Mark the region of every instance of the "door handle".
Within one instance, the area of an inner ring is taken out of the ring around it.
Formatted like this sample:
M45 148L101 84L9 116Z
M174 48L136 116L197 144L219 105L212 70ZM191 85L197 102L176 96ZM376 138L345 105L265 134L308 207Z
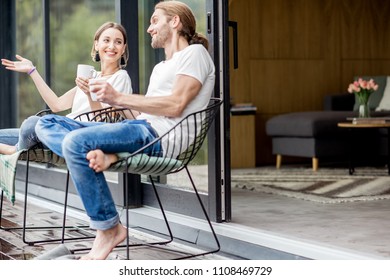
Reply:
M238 25L236 21L228 21L229 28L230 27L231 27L233 31L233 56L234 62L233 60L234 65L234 69L237 69L238 67Z

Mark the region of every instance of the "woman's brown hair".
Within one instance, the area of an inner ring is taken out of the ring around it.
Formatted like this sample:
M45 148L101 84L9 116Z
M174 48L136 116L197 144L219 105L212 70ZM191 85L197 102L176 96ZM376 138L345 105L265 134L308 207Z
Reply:
M96 60L95 41L98 41L102 33L106 30L110 28L113 28L118 30L122 33L124 40L124 44L126 45L125 50L123 54L121 60L120 65L123 69L127 64L129 53L127 43L127 36L125 28L120 24L113 22L107 22L105 23L99 27L95 34L94 38L94 42L92 46L91 55L93 61L97 61Z

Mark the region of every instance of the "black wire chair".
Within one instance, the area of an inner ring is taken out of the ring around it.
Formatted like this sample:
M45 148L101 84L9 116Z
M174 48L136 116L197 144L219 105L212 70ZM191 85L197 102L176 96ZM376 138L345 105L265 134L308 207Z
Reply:
M129 231L126 240L126 256L129 260L129 250L131 246L154 245L165 245L169 243L173 240L173 236L154 182L154 177L180 172L184 169L188 176L193 189L209 227L216 245L214 249L207 251L204 250L195 254L189 254L185 252L174 250L178 253L183 255L175 259L184 259L207 255L220 251L220 244L209 217L188 168L188 164L192 161L197 154L207 136L209 129L213 122L222 102L220 99L212 98L207 108L191 114L186 117L164 134L145 146L133 153L122 153L118 154L120 159L116 162L112 164L108 171L123 172L127 175L130 173L135 174L148 175L150 181L157 198L159 206L164 218L169 234L169 239L161 242L141 244L130 244ZM164 146L164 155L159 157L149 156L153 150L158 141ZM130 187L124 179L125 206L128 206L128 195ZM128 207L126 207L126 226L129 227L129 218ZM71 252L75 253L89 249L84 248L82 249L76 249ZM105 112L98 117L105 119Z
M86 225L72 226L66 226L66 222L69 187L69 171L67 171L63 213L62 224L61 226L27 226L28 203L29 173L30 163L32 162L45 164L47 165L66 168L66 163L64 159L45 147L40 142L34 146L23 152L19 155L19 160L26 162L26 169L24 195L23 218L22 226L2 226L2 215L4 194L3 190L1 191L0 206L0 229L8 231L15 230L22 230L22 239L25 244L32 245L40 243L46 243L70 241L93 238L96 237L88 231L83 229L90 227ZM74 119L81 121L90 121L117 122L128 118L125 114L131 114L131 111L120 110L116 110L111 107L101 109L92 111L78 115ZM62 229L61 236L60 238L50 238L39 240L27 240L27 231L34 230L51 230L53 229ZM66 228L81 233L81 236L75 237L69 237L65 238L65 234ZM53 113L48 108L37 113L36 116L42 116Z
M130 173L148 175L151 183L168 232L168 238L161 241L142 243L130 244L129 237L129 233L126 239L126 255L129 259L129 248L135 246L142 246L165 245L173 241L173 235L154 181L153 176L157 176L166 175L179 172L185 169L200 205L213 235L216 245L214 250L206 251L196 254L185 255L176 259L184 259L218 252L220 249L220 244L203 203L192 178L187 166L197 154L207 136L208 131L222 103L220 99L212 98L209 105L206 109L190 114L174 127L151 143L139 150L131 154L125 153L120 153L120 160L112 165L108 171L122 172L125 173L123 184L125 195L125 208L129 208L128 196L129 190L127 179ZM29 171L29 163L32 162L51 164L55 166L66 166L65 160L39 144L20 155L20 160L26 160L26 173L23 227L0 227L5 230L22 229L23 231L22 237L25 244L32 245L38 243L71 241L95 237L89 233L86 237L65 238L65 230L69 228L79 230L83 227L66 226L66 221L69 185L69 170L67 173L62 226L42 227L28 227L26 222L27 218L27 203ZM106 108L79 115L76 119L87 121L112 122L111 123L122 121L132 115L131 110L123 109ZM56 239L36 240L32 241L26 240L26 230L37 229L52 229L55 228L62 228L62 238ZM164 156L158 157L147 156L143 151L153 149L153 145L159 141L165 144L165 151ZM126 226L129 227L129 219L128 212L126 209ZM2 192L0 210L0 218L2 211L3 193ZM86 248L83 249L76 249L71 252L87 250ZM44 111L39 114L45 114L50 112ZM187 135L188 137L181 137L178 135Z

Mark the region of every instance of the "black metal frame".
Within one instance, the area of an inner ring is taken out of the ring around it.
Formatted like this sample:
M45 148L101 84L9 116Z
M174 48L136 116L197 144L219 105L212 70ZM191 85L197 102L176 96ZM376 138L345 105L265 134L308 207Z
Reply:
M59 242L64 243L64 241L69 241L85 239L94 238L94 235L88 234L88 232L85 232L85 236L81 237L75 237L65 238L65 229L71 229L81 231L85 228L87 228L90 226L66 226L66 207L68 198L69 180L69 172L67 172L66 187L65 192L64 205L63 220L61 226L27 226L28 190L29 167L30 159L31 154L33 154L35 150L39 149L40 150L42 149L40 145L35 147L34 147L25 152L26 168L25 190L24 197L23 220L21 227L5 227L1 225L2 212L3 208L3 202L4 196L3 191L1 191L0 206L0 229L7 231L18 230L22 230L22 239L24 243L30 246L41 243L48 243ZM48 230L50 229L62 229L61 238L46 239L40 240L27 240L27 236L26 232L29 230ZM52 162L44 162L45 164L49 164Z
M25 188L24 197L23 222L21 227L5 227L1 225L1 222L3 206L4 192L1 190L0 207L0 229L5 231L18 230L22 230L22 239L24 243L31 246L40 243L46 243L59 242L78 240L92 238L94 238L94 236L85 232L86 236L82 237L65 238L65 230L68 229L81 230L90 226L66 226L66 215L69 187L69 171L67 171L66 186L65 190L64 205L63 220L61 226L27 226L28 191L29 179L29 169L31 161L40 163L56 165L65 165L65 160L49 150L45 150L42 144L39 143L20 154L19 160L26 160ZM26 235L26 230L47 230L49 229L62 229L61 238L38 240L27 240ZM42 116L51 113L51 109L46 109L35 114L38 116ZM107 109L101 109L87 113L87 118ZM84 114L75 117L75 119L80 119L80 117L86 115ZM49 160L42 155L48 155Z
M208 214L187 166L194 158L201 147L208 134L209 129L212 125L223 102L217 98L212 98L209 105L206 109L190 114L173 127L167 132L133 153L121 158L115 163L111 165L109 171L124 172L127 178L129 174L143 174L148 175L158 201L159 206L169 233L169 240L159 242L139 244L130 244L129 231L127 231L126 246L126 258L130 259L130 247L149 245L165 245L169 243L174 239L154 182L153 176L166 175L179 172L185 169L189 178L195 194L214 239L217 248L195 254L169 249L171 251L185 255L174 259L184 259L197 257L218 252L220 249L220 244ZM173 137L174 141L170 142L167 146L163 156L159 157L151 157L147 155L149 150L151 154L156 144L162 142L166 139L172 140ZM124 184L125 192L125 206L129 205L128 198L129 186L125 180ZM99 119L107 120L112 117L112 113L106 112L98 116ZM128 207L126 207L126 227L129 228L129 214ZM89 248L71 250L72 253L88 250ZM115 113L123 111L123 109L115 109ZM193 140L188 136L194 133ZM177 135L183 135L188 137L182 137ZM124 246L116 246L119 248Z
M24 243L31 246L40 243L45 243L70 241L93 238L96 236L90 234L86 231L84 231L85 236L81 237L65 238L65 233L66 229L71 229L81 231L86 228L90 228L88 225L82 226L66 226L66 214L68 200L69 186L69 171L67 171L64 202L63 220L61 226L27 226L28 191L29 179L29 169L31 161L56 166L66 166L65 160L49 150L45 149L40 142L20 155L19 159L26 161L25 187L24 198L23 223L21 227L5 227L1 225L3 202L4 195L2 190L0 201L0 229L5 231L18 230L22 230L22 239ZM83 117L88 121L95 121L116 122L125 118L125 116L120 114L115 114L115 110L114 111L111 107L100 109L79 115L74 118L80 121ZM38 240L27 240L26 235L26 230L47 230L49 229L62 229L61 238ZM43 109L35 115L42 116L51 113L51 109ZM101 115L109 110L110 114L106 114L104 119L98 117Z
M17 110L17 101L16 78L11 71L5 69L4 67L0 67L0 96L1 100L0 107L0 128L15 127L16 123L16 119L15 117ZM15 1L11 0L0 1L0 31L1 35L0 46L0 58L8 58L14 56L16 47L16 24Z

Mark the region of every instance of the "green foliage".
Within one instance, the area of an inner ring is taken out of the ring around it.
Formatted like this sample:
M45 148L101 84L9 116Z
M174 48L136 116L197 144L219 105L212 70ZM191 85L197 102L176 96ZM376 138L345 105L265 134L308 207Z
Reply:
M50 59L51 71L51 87L58 96L63 94L75 86L75 76L77 64L91 64L99 71L100 65L92 61L90 54L94 35L99 26L108 21L115 21L115 1L107 0L50 0L50 33L51 55ZM17 21L17 53L32 61L42 76L45 77L44 61L45 53L44 46L43 9L41 0L16 1ZM150 47L150 37L146 32L153 6L152 2L146 1L140 1L140 39L140 64L141 90L146 91L151 69L154 65L154 51ZM20 124L25 118L34 114L46 106L31 79L25 74L19 74L18 92L19 102L19 112L18 123ZM197 20L197 31L206 35L206 24L205 1L193 0L184 0L192 9ZM203 164L207 159L207 144L194 160L194 164Z
M50 32L51 54L51 87L58 96L63 94L75 86L74 82L77 64L92 64L99 70L99 64L94 63L91 59L90 52L92 47L94 34L100 25L107 21L115 21L115 9L113 1L104 1L92 2L87 0L83 1L71 1L57 0L55 1L50 1ZM17 23L17 53L32 61L42 76L45 77L44 60L44 44L42 4L42 0L33 0L29 1L16 1ZM20 124L25 118L34 114L45 107L45 103L40 96L34 84L28 76L24 74L19 74L18 92L19 102L19 114L18 123Z
M76 72L77 64L89 64L95 66L96 70L100 70L100 64L92 61L90 53L92 48L94 35L97 29L104 23L115 19L114 9L110 12L99 12L89 9L80 3L71 15L65 18L65 23L60 26L51 25L52 31L51 41L52 45L51 59L52 63L52 89L59 95L61 95L76 85L74 81ZM52 19L53 24L56 19Z
M42 24L43 26L42 5L40 0L32 0L23 2L17 1L16 4L17 13L16 30L17 43L16 45L17 53L31 60L36 65L38 69L42 70L43 66L43 33ZM18 76L18 85L19 115L18 123L20 124L25 117L33 114L44 107L44 104L41 98L37 99L37 91L34 84L33 84L28 76L24 74L14 74ZM14 60L15 56L8 59Z

